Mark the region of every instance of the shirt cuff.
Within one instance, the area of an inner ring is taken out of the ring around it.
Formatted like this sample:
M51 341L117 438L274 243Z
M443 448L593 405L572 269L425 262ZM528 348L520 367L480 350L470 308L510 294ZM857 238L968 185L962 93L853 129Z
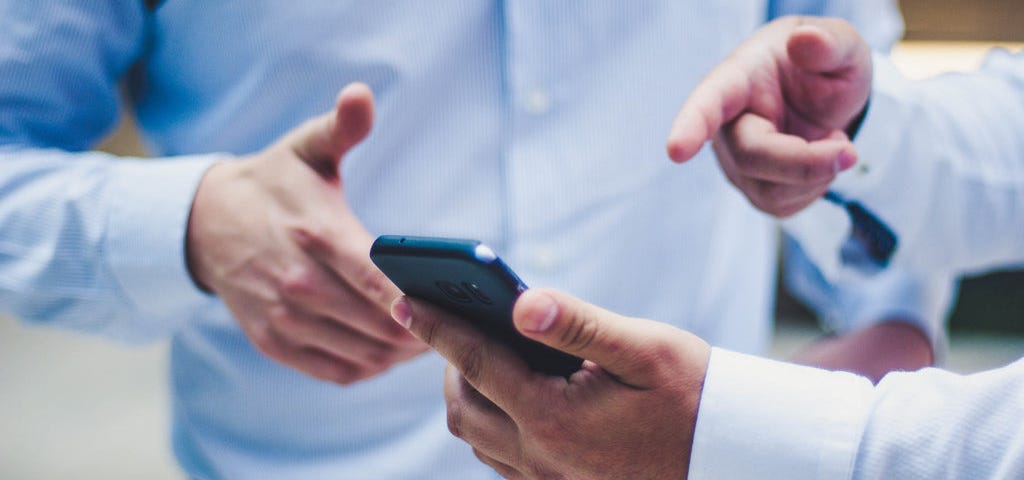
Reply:
M843 372L833 372L770 360L713 348L700 402L690 462L689 479L761 479L765 478L808 479L846 479L851 477L857 451L870 410L873 386L866 378Z
M141 320L154 322L156 330L172 332L191 316L186 314L198 306L208 303L211 297L195 285L188 270L185 253L186 231L193 198L202 177L211 165L224 157L215 154L176 159L120 160L108 191L110 208L106 231L105 254L112 272L125 295L143 316Z

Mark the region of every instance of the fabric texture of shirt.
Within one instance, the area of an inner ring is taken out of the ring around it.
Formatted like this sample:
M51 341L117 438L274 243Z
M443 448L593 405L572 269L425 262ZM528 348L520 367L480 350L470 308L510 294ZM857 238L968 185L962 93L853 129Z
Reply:
M1024 478L1024 359L998 369L965 376L936 369L889 374L876 386L859 376L774 362L714 348L704 386L691 463L690 479L751 478L824 479L992 479ZM902 246L894 262L949 264L968 272L1024 262L1024 56L998 51L991 54L979 74L952 74L914 83L901 78L886 58L876 56L872 103L857 143L868 170L846 174L834 185L873 206L901 236ZM835 219L832 211L817 206L793 219L796 234L815 232ZM843 240L838 235L809 249L834 276L848 275L829 250Z
M666 160L665 138L675 113L699 78L769 17L787 13L832 14L852 19L877 46L890 45L901 29L893 1L644 1L640 2L456 1L430 2L303 1L299 2L169 0L153 15L133 0L39 2L0 0L0 254L0 306L26 321L87 331L130 341L170 338L174 449L186 472L197 478L473 479L495 476L446 430L441 358L431 353L346 388L314 380L258 354L219 301L194 288L184 262L184 234L192 195L211 162L260 150L293 126L329 108L339 89L353 80L369 83L377 99L375 131L342 162L347 199L371 233L475 237L491 245L532 286L556 287L623 314L667 321L732 350L761 353L769 340L777 228L728 184L708 150L684 167ZM116 122L123 85L153 160L121 159L88 150ZM883 298L924 318L933 305L917 305L919 298Z
M1024 125L1024 58L998 49L990 53L978 74L947 74L914 83L903 78L888 59L877 55L871 104L856 143L861 165L839 176L832 188L846 195L860 200L888 223L899 235L901 244L891 261L908 265L942 265L958 272L969 273L1024 263ZM844 235L842 214L816 204L787 221L787 230L799 239L813 238L806 251L829 279L848 274L834 254Z

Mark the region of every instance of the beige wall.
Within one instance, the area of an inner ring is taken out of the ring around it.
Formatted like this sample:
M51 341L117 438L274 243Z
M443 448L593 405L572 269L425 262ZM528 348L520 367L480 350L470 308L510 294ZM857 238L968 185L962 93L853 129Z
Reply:
M901 0L900 3L907 23L907 38L915 40L966 40L1012 42L1024 42L1024 1L1020 0Z

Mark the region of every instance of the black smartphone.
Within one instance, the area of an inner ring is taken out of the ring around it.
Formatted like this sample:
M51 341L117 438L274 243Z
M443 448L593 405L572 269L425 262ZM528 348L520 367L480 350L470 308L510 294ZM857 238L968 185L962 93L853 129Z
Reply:
M407 295L425 300L450 312L470 320L488 335L517 351L533 370L547 374L568 377L582 366L581 359L524 337L514 327L512 313L515 301L527 287L511 269L488 247L478 240L386 235L376 239L370 251L371 260Z

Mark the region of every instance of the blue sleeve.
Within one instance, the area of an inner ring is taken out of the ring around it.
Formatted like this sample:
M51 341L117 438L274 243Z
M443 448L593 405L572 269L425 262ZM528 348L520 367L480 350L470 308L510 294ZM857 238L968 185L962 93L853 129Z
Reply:
M31 322L53 324L128 340L153 338L174 330L194 307L209 300L191 284L184 261L184 232L195 187L212 160L204 157L171 161L123 159L87 150L113 126L118 117L118 83L140 53L146 20L142 2L132 0L35 2L0 0L0 97L0 310Z
M897 0L769 0L768 13L768 21L786 15L804 15L837 17L845 19L853 24L870 45L877 51L888 52L902 36L904 27Z

